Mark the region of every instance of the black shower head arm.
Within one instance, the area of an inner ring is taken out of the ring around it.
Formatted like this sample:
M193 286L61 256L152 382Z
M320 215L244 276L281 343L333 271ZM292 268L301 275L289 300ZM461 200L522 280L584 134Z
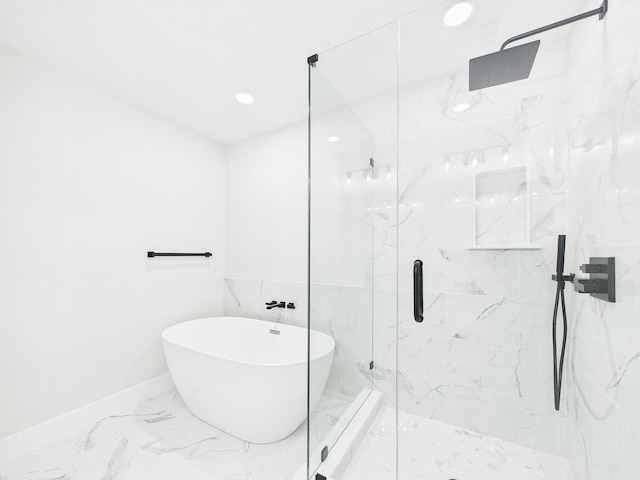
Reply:
M601 21L606 15L608 8L608 0L604 0L601 6L598 8L554 23L525 33L517 35L506 40L501 46L500 50L504 50L507 45L511 43L528 37L554 29L598 14Z

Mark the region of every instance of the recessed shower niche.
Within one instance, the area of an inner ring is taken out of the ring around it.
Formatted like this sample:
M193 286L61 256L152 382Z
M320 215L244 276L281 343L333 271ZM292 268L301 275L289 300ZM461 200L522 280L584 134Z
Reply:
M537 248L530 244L530 217L529 194L526 165L521 165L475 172L474 185L474 204L475 208L474 243L472 248L481 249L520 249Z

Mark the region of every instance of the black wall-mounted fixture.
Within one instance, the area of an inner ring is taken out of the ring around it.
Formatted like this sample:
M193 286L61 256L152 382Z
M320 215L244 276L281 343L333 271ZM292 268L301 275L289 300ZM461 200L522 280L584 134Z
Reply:
M587 293L595 298L609 302L616 302L615 273L615 257L590 257L588 264L584 264L580 266L580 270L584 273L589 274L589 278L580 278L574 277L573 282L575 291L579 293Z
M414 261L413 272L413 283L414 305L414 320L420 324L424 319L423 312L423 268L422 270L423 262L418 259Z
M566 281L573 282L574 274L564 275L564 267L566 243L566 235L558 235L558 241L556 269L556 273L552 275L552 280L557 282L554 310L553 314L552 329L553 362L554 376L554 402L555 410L559 412L563 371L563 367L567 337L567 331L568 327L564 291ZM562 344L560 352L560 356L558 359L557 332L557 319L559 306L561 306L562 317L563 321L563 329Z
M554 380L554 396L555 410L559 411L564 359L567 337L567 315L565 302L564 289L567 282L572 283L576 292L581 293L587 293L596 298L610 302L616 302L615 287L615 257L590 257L589 263L580 266L581 272L589 274L589 278L577 278L575 274L571 273L567 275L563 274L564 267L566 240L566 235L558 235L558 243L556 273L552 275L552 279L557 283L552 329ZM563 322L562 345L558 359L557 337L557 318L560 306Z
M608 0L604 0L599 8L554 23L510 38L503 43L499 51L494 53L471 59L469 63L469 91L472 91L528 78L532 68L540 44L539 40L507 49L504 48L510 43L593 16L598 15L600 20L604 18L608 10Z
M269 310L275 308L281 308L294 309L296 308L294 303L292 302L287 303L283 301L273 301L265 303L267 309Z
M150 258L156 257L175 256L196 256L211 257L212 253L208 252L198 253L155 253L157 252L148 251L147 253L147 257Z

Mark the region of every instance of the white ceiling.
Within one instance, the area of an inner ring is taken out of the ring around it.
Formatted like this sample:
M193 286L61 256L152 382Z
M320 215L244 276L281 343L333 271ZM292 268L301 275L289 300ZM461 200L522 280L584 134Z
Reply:
M176 121L224 144L253 136L304 119L307 111L307 56L338 45L431 2L426 0L63 0L0 0L0 42L48 63L71 71L99 84L115 94ZM243 107L233 99L238 91L247 91L255 97L255 104Z
M117 95L167 117L225 144L266 132L305 119L307 112L307 57L334 47L426 5L435 4L433 0L176 0L0 0L0 42L50 64L72 72L96 83ZM586 4L597 9L598 1L572 0L473 0L491 6L492 16L484 16L483 22L500 21L503 28L494 28L496 41L491 50L497 50L505 34L511 35L579 13ZM254 105L242 106L233 99L240 90L255 96ZM516 13L507 19L505 9ZM437 51L442 43L430 42ZM458 40L465 41L462 28Z

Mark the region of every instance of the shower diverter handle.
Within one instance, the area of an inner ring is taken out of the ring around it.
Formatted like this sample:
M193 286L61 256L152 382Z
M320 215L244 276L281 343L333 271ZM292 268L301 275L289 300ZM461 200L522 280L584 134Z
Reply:
M414 261L413 272L413 284L414 306L414 320L420 324L424 319L423 312L423 272L422 268L423 262L418 259Z

